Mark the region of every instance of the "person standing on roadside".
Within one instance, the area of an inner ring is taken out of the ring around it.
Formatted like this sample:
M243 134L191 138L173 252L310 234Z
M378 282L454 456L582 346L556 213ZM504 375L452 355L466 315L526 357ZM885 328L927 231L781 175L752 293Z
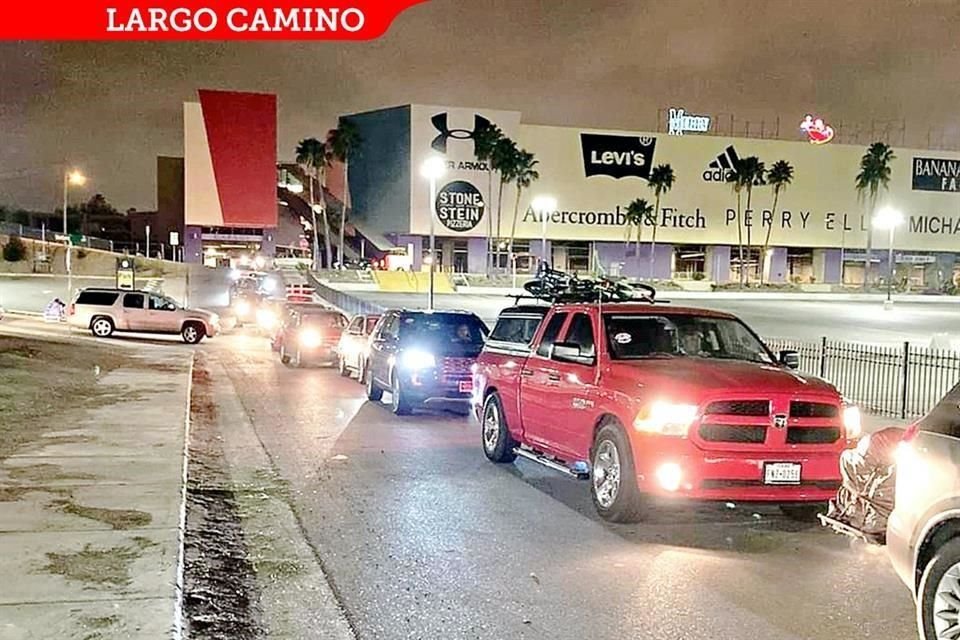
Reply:
M45 322L61 322L65 320L65 304L60 298L54 298L45 308L43 317Z

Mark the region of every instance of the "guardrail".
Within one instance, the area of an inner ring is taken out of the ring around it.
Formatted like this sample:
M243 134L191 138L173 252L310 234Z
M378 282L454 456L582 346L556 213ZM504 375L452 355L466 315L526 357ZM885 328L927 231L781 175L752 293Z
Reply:
M58 236L63 237L62 233L23 225L14 223L0 222L0 234L11 235L15 235L25 238L36 240L44 240L49 243L61 243L57 239ZM79 243L73 246L84 247L112 251L114 250L112 241L100 238L93 237L82 235L79 239Z
M905 342L900 346L890 347L829 340L824 336L819 342L808 342L783 339L766 339L766 343L773 351L794 350L800 354L800 372L821 377L833 383L845 397L870 413L904 419L922 416L934 406L960 379L960 352L917 347Z
M324 284L311 272L306 272L307 280L319 296L345 313L353 315L381 314L386 308L384 306L358 298L348 293L334 289Z

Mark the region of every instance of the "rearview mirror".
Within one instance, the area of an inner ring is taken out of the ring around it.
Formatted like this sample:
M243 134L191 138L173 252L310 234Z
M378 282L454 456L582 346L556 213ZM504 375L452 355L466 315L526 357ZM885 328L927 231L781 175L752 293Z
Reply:
M551 353L551 358L558 361L584 365L594 365L594 357L590 355L583 355L580 345L574 343L564 342L557 342L552 346Z
M800 365L800 361L799 352L792 350L781 350L779 353L779 360L781 364L791 369L798 369Z

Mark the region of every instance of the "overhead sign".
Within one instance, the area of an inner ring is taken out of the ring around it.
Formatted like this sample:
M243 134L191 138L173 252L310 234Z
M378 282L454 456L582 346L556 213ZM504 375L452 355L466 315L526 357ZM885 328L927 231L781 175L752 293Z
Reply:
M442 225L453 231L463 232L472 230L478 225L483 217L485 206L483 196L475 186L467 181L457 180L444 185L437 194L436 207L437 216Z
M960 160L936 158L913 157L912 189L922 191L951 192L960 192Z
M587 177L602 175L615 178L634 177L649 179L657 138L651 137L580 133L581 147L585 173Z
M805 132L810 143L819 145L828 143L834 138L834 130L820 118L807 113L800 125L800 129Z
M135 289L135 262L133 258L125 256L117 259L116 264L116 285L118 289L131 290Z
M669 135L682 135L686 132L692 132L703 133L708 131L710 126L711 118L707 116L687 114L683 108L669 108L668 131Z

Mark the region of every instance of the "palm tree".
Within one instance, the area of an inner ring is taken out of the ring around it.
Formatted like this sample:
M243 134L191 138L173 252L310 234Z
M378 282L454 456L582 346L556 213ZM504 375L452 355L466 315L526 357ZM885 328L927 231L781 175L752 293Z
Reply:
M854 179L859 201L869 200L868 211L869 222L871 223L875 212L880 187L887 191L891 175L891 163L896 157L892 149L886 144L882 142L876 142L870 145L860 162L860 171ZM866 252L866 259L863 288L866 289L868 285L872 254L872 225L868 225Z
M314 237L313 247L314 269L320 269L318 230L316 215L316 207L319 203L324 227L324 233L326 264L329 268L332 261L325 197L325 173L331 159L330 151L326 144L315 138L307 138L300 141L296 149L296 161L304 170L307 175L309 184L309 201L311 212ZM320 188L321 202L316 202L314 191L314 177L318 180Z
M489 276L490 268L490 257L492 253L493 233L493 216L492 212L493 190L493 156L497 144L504 136L501 130L496 126L490 123L485 123L474 134L475 159L486 164L488 177L488 187L486 204L487 216L487 233L488 249L487 270Z
M745 173L744 181L747 198L745 211L749 212L752 211L751 207L753 187L765 185L765 164L755 156L750 156L743 159L743 163L741 168ZM746 231L746 243L748 255L748 259L752 259L752 225L745 225Z
M350 205L349 168L350 159L355 158L362 140L356 125L348 119L341 118L336 129L331 130L328 134L327 145L333 157L343 164L344 199L341 208L341 218L339 232L339 240L338 261L342 266L345 262L344 245L345 222Z
M742 194L745 190L747 194L747 210L751 209L752 187L764 184L764 164L755 156L749 156L736 161L726 181L730 182L737 199L737 214L739 265L739 281L741 288L745 283L746 277L744 253L742 214ZM750 227L747 226L747 250L751 249Z
M767 172L766 179L767 184L771 185L773 190L773 194L772 217L776 217L777 206L780 195L792 181L794 176L794 169L786 160L779 160L772 165L771 169ZM772 229L772 220L768 226L766 232L761 259L765 260L769 247ZM763 283L763 271L761 268L760 280L761 286Z
M499 241L501 234L502 206L503 191L506 184L513 181L518 157L518 150L515 142L504 136L496 142L491 159L491 165L499 174L499 182L496 225L496 237L497 245L494 252L495 264L499 269L499 258L500 254Z
M650 260L650 278L653 279L654 271L657 231L659 222L661 195L670 191L675 181L675 174L670 164L663 164L654 167L651 172L648 182L650 187L654 190L655 198L653 221L652 238Z
M513 249L518 218L520 201L522 190L530 187L534 181L539 179L539 173L535 168L538 162L533 154L521 148L517 154L512 173L513 181L516 185L517 190L516 195L514 213L511 229L510 244L510 249L511 261L515 259Z
M653 206L648 203L646 199L638 198L628 204L626 211L626 215L628 227L627 240L629 244L630 231L630 227L636 226L637 230L636 245L636 254L638 269L637 276L639 280L639 274L640 247L642 226L644 222L653 212Z

